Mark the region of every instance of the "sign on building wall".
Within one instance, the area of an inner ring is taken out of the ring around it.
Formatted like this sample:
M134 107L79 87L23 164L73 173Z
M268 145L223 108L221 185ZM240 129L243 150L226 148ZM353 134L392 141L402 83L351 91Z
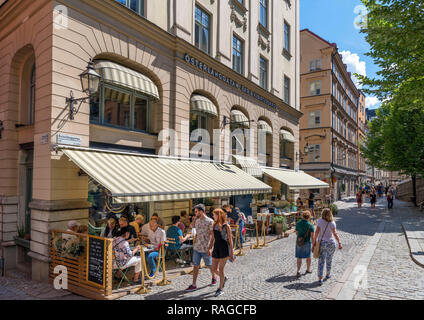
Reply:
M60 132L57 136L57 144L71 145L76 146L81 146L81 137L77 136L61 134Z

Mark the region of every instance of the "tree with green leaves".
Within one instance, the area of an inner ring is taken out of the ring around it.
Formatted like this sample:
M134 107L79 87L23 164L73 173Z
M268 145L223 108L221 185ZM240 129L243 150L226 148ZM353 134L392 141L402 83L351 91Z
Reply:
M368 11L366 22L361 30L371 47L369 55L380 68L375 78L356 75L364 87L363 92L376 96L383 102L381 108L377 112L377 116L369 125L370 129L365 142L361 149L368 162L375 167L392 171L399 171L412 177L414 200L416 199L416 176L424 174L424 0L362 0Z

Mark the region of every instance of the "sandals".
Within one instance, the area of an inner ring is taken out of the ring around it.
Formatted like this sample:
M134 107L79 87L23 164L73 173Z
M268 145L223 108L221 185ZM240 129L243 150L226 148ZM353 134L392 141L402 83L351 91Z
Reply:
M301 273L299 272L297 272L296 277L298 280L301 276Z
M312 271L310 271L306 270L305 274L312 274Z

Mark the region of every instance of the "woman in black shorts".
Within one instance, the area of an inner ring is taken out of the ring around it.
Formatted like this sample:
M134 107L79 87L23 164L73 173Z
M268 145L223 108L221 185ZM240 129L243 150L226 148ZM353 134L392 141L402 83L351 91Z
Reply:
M219 287L216 292L215 297L217 297L223 294L223 288L227 279L224 273L224 267L229 257L231 262L234 260L231 228L227 222L226 213L221 209L215 209L213 212L214 223L213 228L213 236L211 241L209 247L208 255L212 255L212 272L220 277L220 282Z

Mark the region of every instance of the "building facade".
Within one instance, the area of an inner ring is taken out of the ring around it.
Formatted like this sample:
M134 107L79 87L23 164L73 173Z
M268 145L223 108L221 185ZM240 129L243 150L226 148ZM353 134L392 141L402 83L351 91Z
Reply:
M338 51L336 44L328 42L306 28L300 32L301 54L301 67L300 71L301 81L301 111L303 115L300 121L300 146L301 160L300 169L326 182L332 183L329 191L335 199L354 195L358 180L358 102L359 92L352 80L351 75L347 70Z
M230 127L238 126L251 129L240 152L270 167L294 169L300 165L294 150L298 150L300 109L299 91L299 2L291 0L279 1L240 1L180 0L176 1L76 0L8 0L0 8L0 55L2 76L0 82L0 118L2 125L0 144L0 208L1 260L7 269L29 261L33 279L46 281L49 273L49 231L56 229L65 229L68 221L75 220L85 225L92 217L94 203L100 211L109 205L99 198L108 191L100 186L64 148L58 147L65 145L83 150L99 150L189 158L201 155L208 160L213 153L215 161L230 161L235 151ZM170 217L184 210L190 211L194 199L187 196L167 201L159 194L156 201L137 202L137 210L143 214L157 212L168 224ZM72 94L76 99L85 97L79 75L85 70L91 58L95 69L102 77L97 91L86 101L70 106L67 100ZM203 129L213 136L213 144L197 137L195 129ZM275 195L281 192L281 183L264 177ZM192 142L200 142L206 145L193 156ZM112 167L109 176L104 176L105 182L118 176Z
M360 146L365 140L368 130L367 126L366 113L366 98L363 92L359 89L358 112L358 142ZM370 184L372 180L373 176L372 175L372 171L367 170L368 164L367 166L366 160L363 156L358 145L358 165L359 185Z

